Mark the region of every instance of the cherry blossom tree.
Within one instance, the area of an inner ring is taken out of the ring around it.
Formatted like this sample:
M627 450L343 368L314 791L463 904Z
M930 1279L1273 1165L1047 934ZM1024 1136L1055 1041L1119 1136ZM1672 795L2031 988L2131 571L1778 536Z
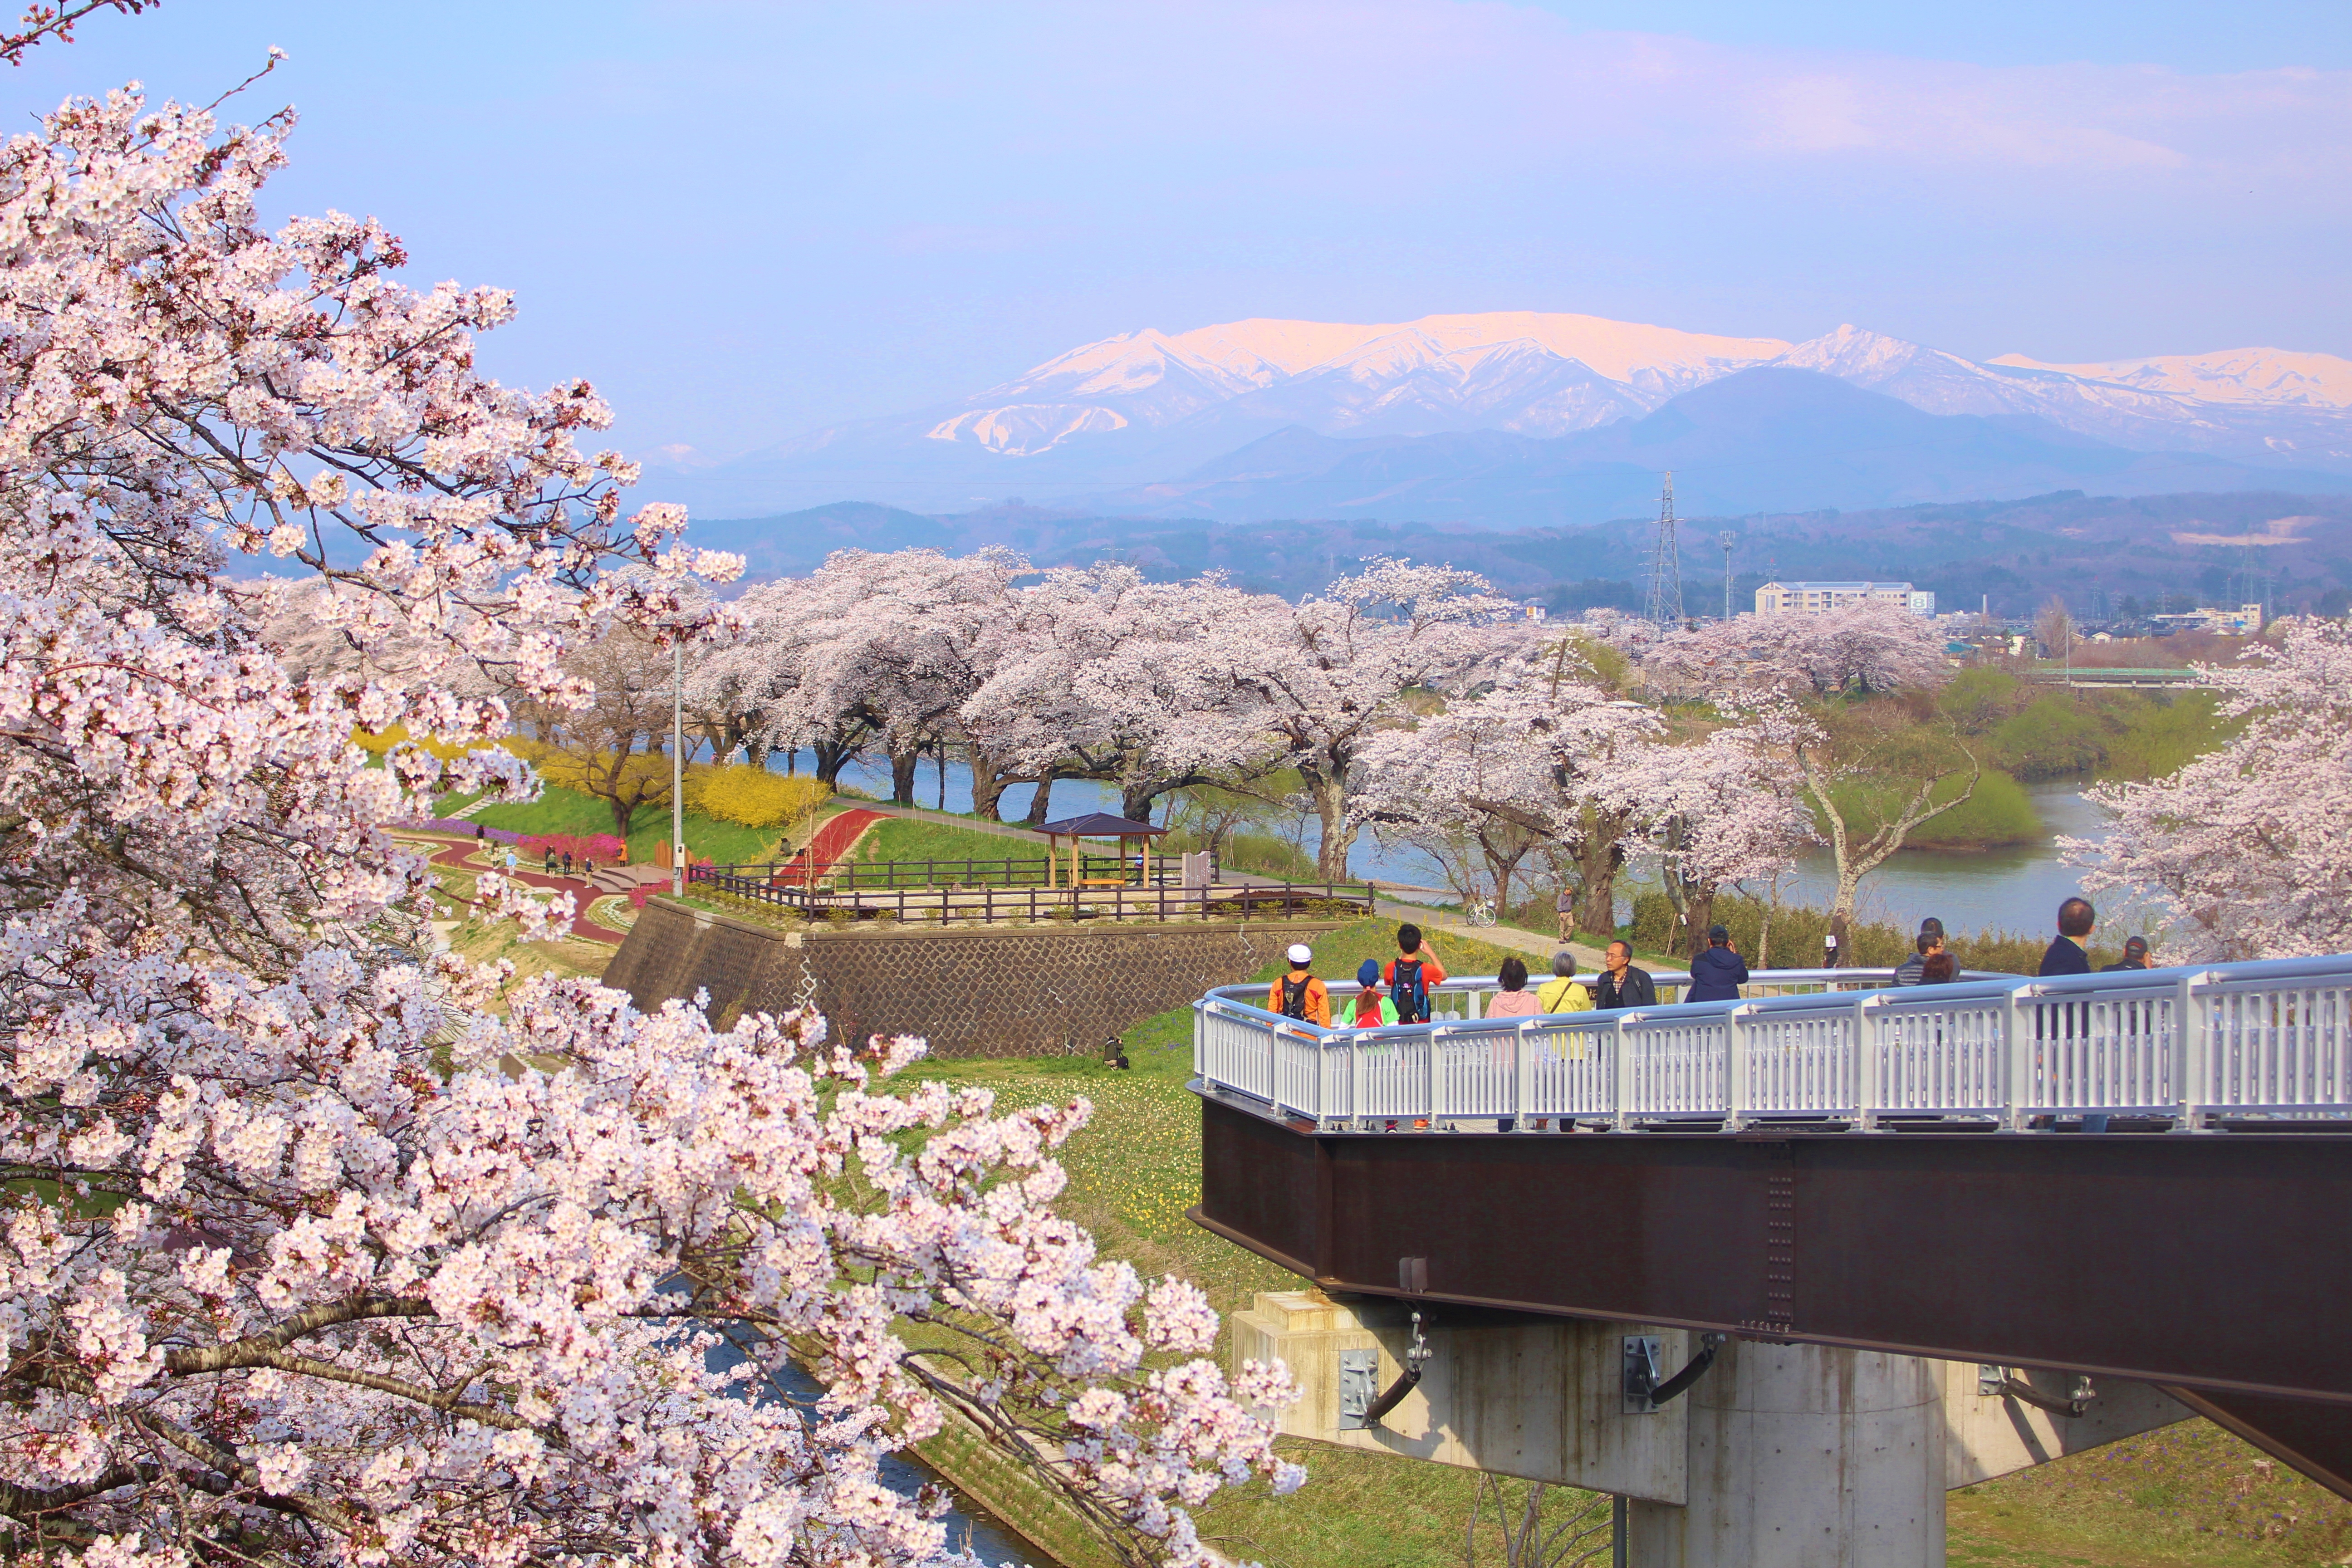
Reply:
M480 671L540 703L587 700L564 657L617 628L688 637L695 578L724 579L738 563L681 547L674 508L620 514L627 465L574 446L607 416L585 382L518 392L478 374L473 337L511 312L496 291L405 288L398 243L372 221L331 216L264 230L254 215L290 120L239 128L128 91L65 107L0 155L0 974L1 1509L28 1559L145 1568L216 1562L464 1564L928 1563L942 1554L937 1521L879 1484L880 1458L957 1414L1073 1499L1129 1562L1207 1563L1186 1510L1248 1476L1297 1484L1246 1408L1286 1396L1280 1373L1254 1368L1230 1384L1208 1360L1216 1320L1189 1285L1143 1282L1049 1210L1063 1181L1051 1150L1087 1117L1083 1103L999 1115L983 1090L876 1092L914 1044L834 1045L808 1014L717 1029L684 1003L646 1017L589 981L529 980L430 951L425 858L387 831L454 787L527 796L535 783L501 740L505 706L436 680L434 667ZM227 553L267 552L306 570L305 605L350 649L399 659L293 675L267 634L296 587L230 576ZM568 926L569 900L542 905L489 872L474 896L533 935ZM824 1392L795 1401L778 1375L797 1349ZM372 767L355 731L413 735Z
M2352 627L2343 621L2307 617L2281 622L2279 647L2252 646L2238 664L2198 667L2204 679L2222 693L2221 712L2245 722L2233 741L2162 780L2101 785L2091 793L2113 821L2105 840L2062 839L2068 859L2084 867L2085 890L2126 889L2151 898L2172 917L2164 942L2168 956L2184 962L2313 955L2352 950Z
M1654 682L1670 690L1691 690L1708 695L1764 690L1865 694L1938 688L1949 678L1943 637L1932 621L1889 602L1870 600L1817 615L1750 613L1660 638L1643 649L1643 668Z
M1265 727L1255 689L1226 678L1222 664L1201 657L1227 620L1265 611L1265 605L1215 575L1185 583L1150 584L1129 564L1107 563L1086 569L1060 569L1020 592L987 683L963 705L960 715L974 752L976 776L984 760L1009 773L1093 777L1118 784L1126 817L1146 821L1158 798L1180 788L1240 782L1279 763L1280 752Z
M1580 888L1580 924L1591 931L1614 929L1614 880L1664 802L1651 793L1654 756L1664 750L1664 721L1653 709L1608 696L1547 653L1511 661L1494 687L1410 728L1385 729L1363 745L1355 808L1360 817L1432 847L1458 844L1452 856L1474 851L1502 898L1507 898L1509 872L1530 845L1548 850Z
M1646 803L1652 822L1640 853L1654 859L1680 921L1685 953L1696 954L1712 923L1714 900L1723 885L1780 875L1805 847L1819 840L1798 774L1786 750L1770 744L1772 737L1758 726L1716 729L1694 743L1651 748L1634 757L1633 770L1617 786L1624 795Z
M1418 689L1459 689L1495 666L1524 639L1510 602L1493 595L1483 577L1449 568L1381 558L1295 605L1255 595L1241 600L1211 626L1195 652L1202 684L1233 691L1255 700L1255 724L1274 736L1302 780L1309 805L1322 825L1318 869L1328 880L1344 880L1358 824L1349 808L1358 756L1367 742L1410 716L1407 694Z

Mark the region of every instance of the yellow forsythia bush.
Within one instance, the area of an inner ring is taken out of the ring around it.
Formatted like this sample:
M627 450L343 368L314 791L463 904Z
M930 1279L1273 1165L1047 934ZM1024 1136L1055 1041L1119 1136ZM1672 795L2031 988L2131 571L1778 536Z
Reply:
M689 771L686 782L688 807L715 819L757 828L783 827L801 821L832 795L830 787L810 777L782 775L746 763L718 767L701 766Z
M352 736L352 742L373 757L382 758L393 748L411 739L404 724L396 722L379 731L355 728ZM470 751L489 749L491 742L478 742L470 746L457 746L436 742L417 742L420 746L437 760L447 761Z

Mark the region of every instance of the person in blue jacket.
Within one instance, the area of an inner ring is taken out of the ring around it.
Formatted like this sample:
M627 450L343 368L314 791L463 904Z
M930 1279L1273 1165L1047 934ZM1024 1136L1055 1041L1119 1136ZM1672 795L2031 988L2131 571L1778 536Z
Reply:
M1708 930L1708 948L1695 957L1688 969L1693 981L1683 1000L1689 1002L1701 1002L1739 999L1739 987L1748 980L1748 970L1743 959L1737 952L1727 927L1717 923Z
M2092 973L2086 947L2095 928L2095 911L2091 902L2077 897L2065 900L2059 908L2057 919L2059 935L2051 942L2039 968L2041 977Z

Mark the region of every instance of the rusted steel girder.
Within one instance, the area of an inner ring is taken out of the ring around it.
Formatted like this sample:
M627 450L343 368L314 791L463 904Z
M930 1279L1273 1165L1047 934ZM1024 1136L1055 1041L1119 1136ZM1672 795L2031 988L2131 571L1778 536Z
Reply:
M2352 1290L2352 1135L2324 1133L1958 1133L1317 1134L1204 1099L1202 1224L1330 1289L1585 1318L1645 1321L1943 1359L2071 1370L2164 1384L2321 1482L2352 1496L2352 1338L2339 1330Z

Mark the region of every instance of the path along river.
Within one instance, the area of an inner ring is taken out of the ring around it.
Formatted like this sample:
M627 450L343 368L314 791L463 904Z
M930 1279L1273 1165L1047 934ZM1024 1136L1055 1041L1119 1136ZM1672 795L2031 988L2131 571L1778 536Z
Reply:
M1909 927L1932 913L1956 933L1991 930L2045 934L2053 931L2056 905L2079 890L2079 871L2060 861L2055 837L2069 835L2096 840L2105 833L2102 814L2084 797L2082 782L2070 780L2026 786L2046 834L2039 842L1981 851L1905 849L1864 881L1858 911L1863 919ZM1359 838L1349 864L1355 876L1429 887L1444 886L1444 873L1432 858L1407 845L1381 846L1368 833ZM1825 847L1805 858L1781 889L1787 903L1827 907L1834 889L1834 870ZM1119 807L1117 790L1092 781L1063 780L1055 784L1050 808L1056 817ZM944 779L945 810L971 810L970 770L950 760ZM842 782L887 799L889 789L887 770L853 766L845 771ZM940 776L927 763L917 780L917 805L934 805L940 800ZM1027 808L1034 786L1015 785L1000 803L1004 817L1016 823ZM2118 907L2101 924L2117 931L2145 927ZM1311 824L1303 848L1311 855L1318 841ZM807 772L813 763L804 753L799 763Z

